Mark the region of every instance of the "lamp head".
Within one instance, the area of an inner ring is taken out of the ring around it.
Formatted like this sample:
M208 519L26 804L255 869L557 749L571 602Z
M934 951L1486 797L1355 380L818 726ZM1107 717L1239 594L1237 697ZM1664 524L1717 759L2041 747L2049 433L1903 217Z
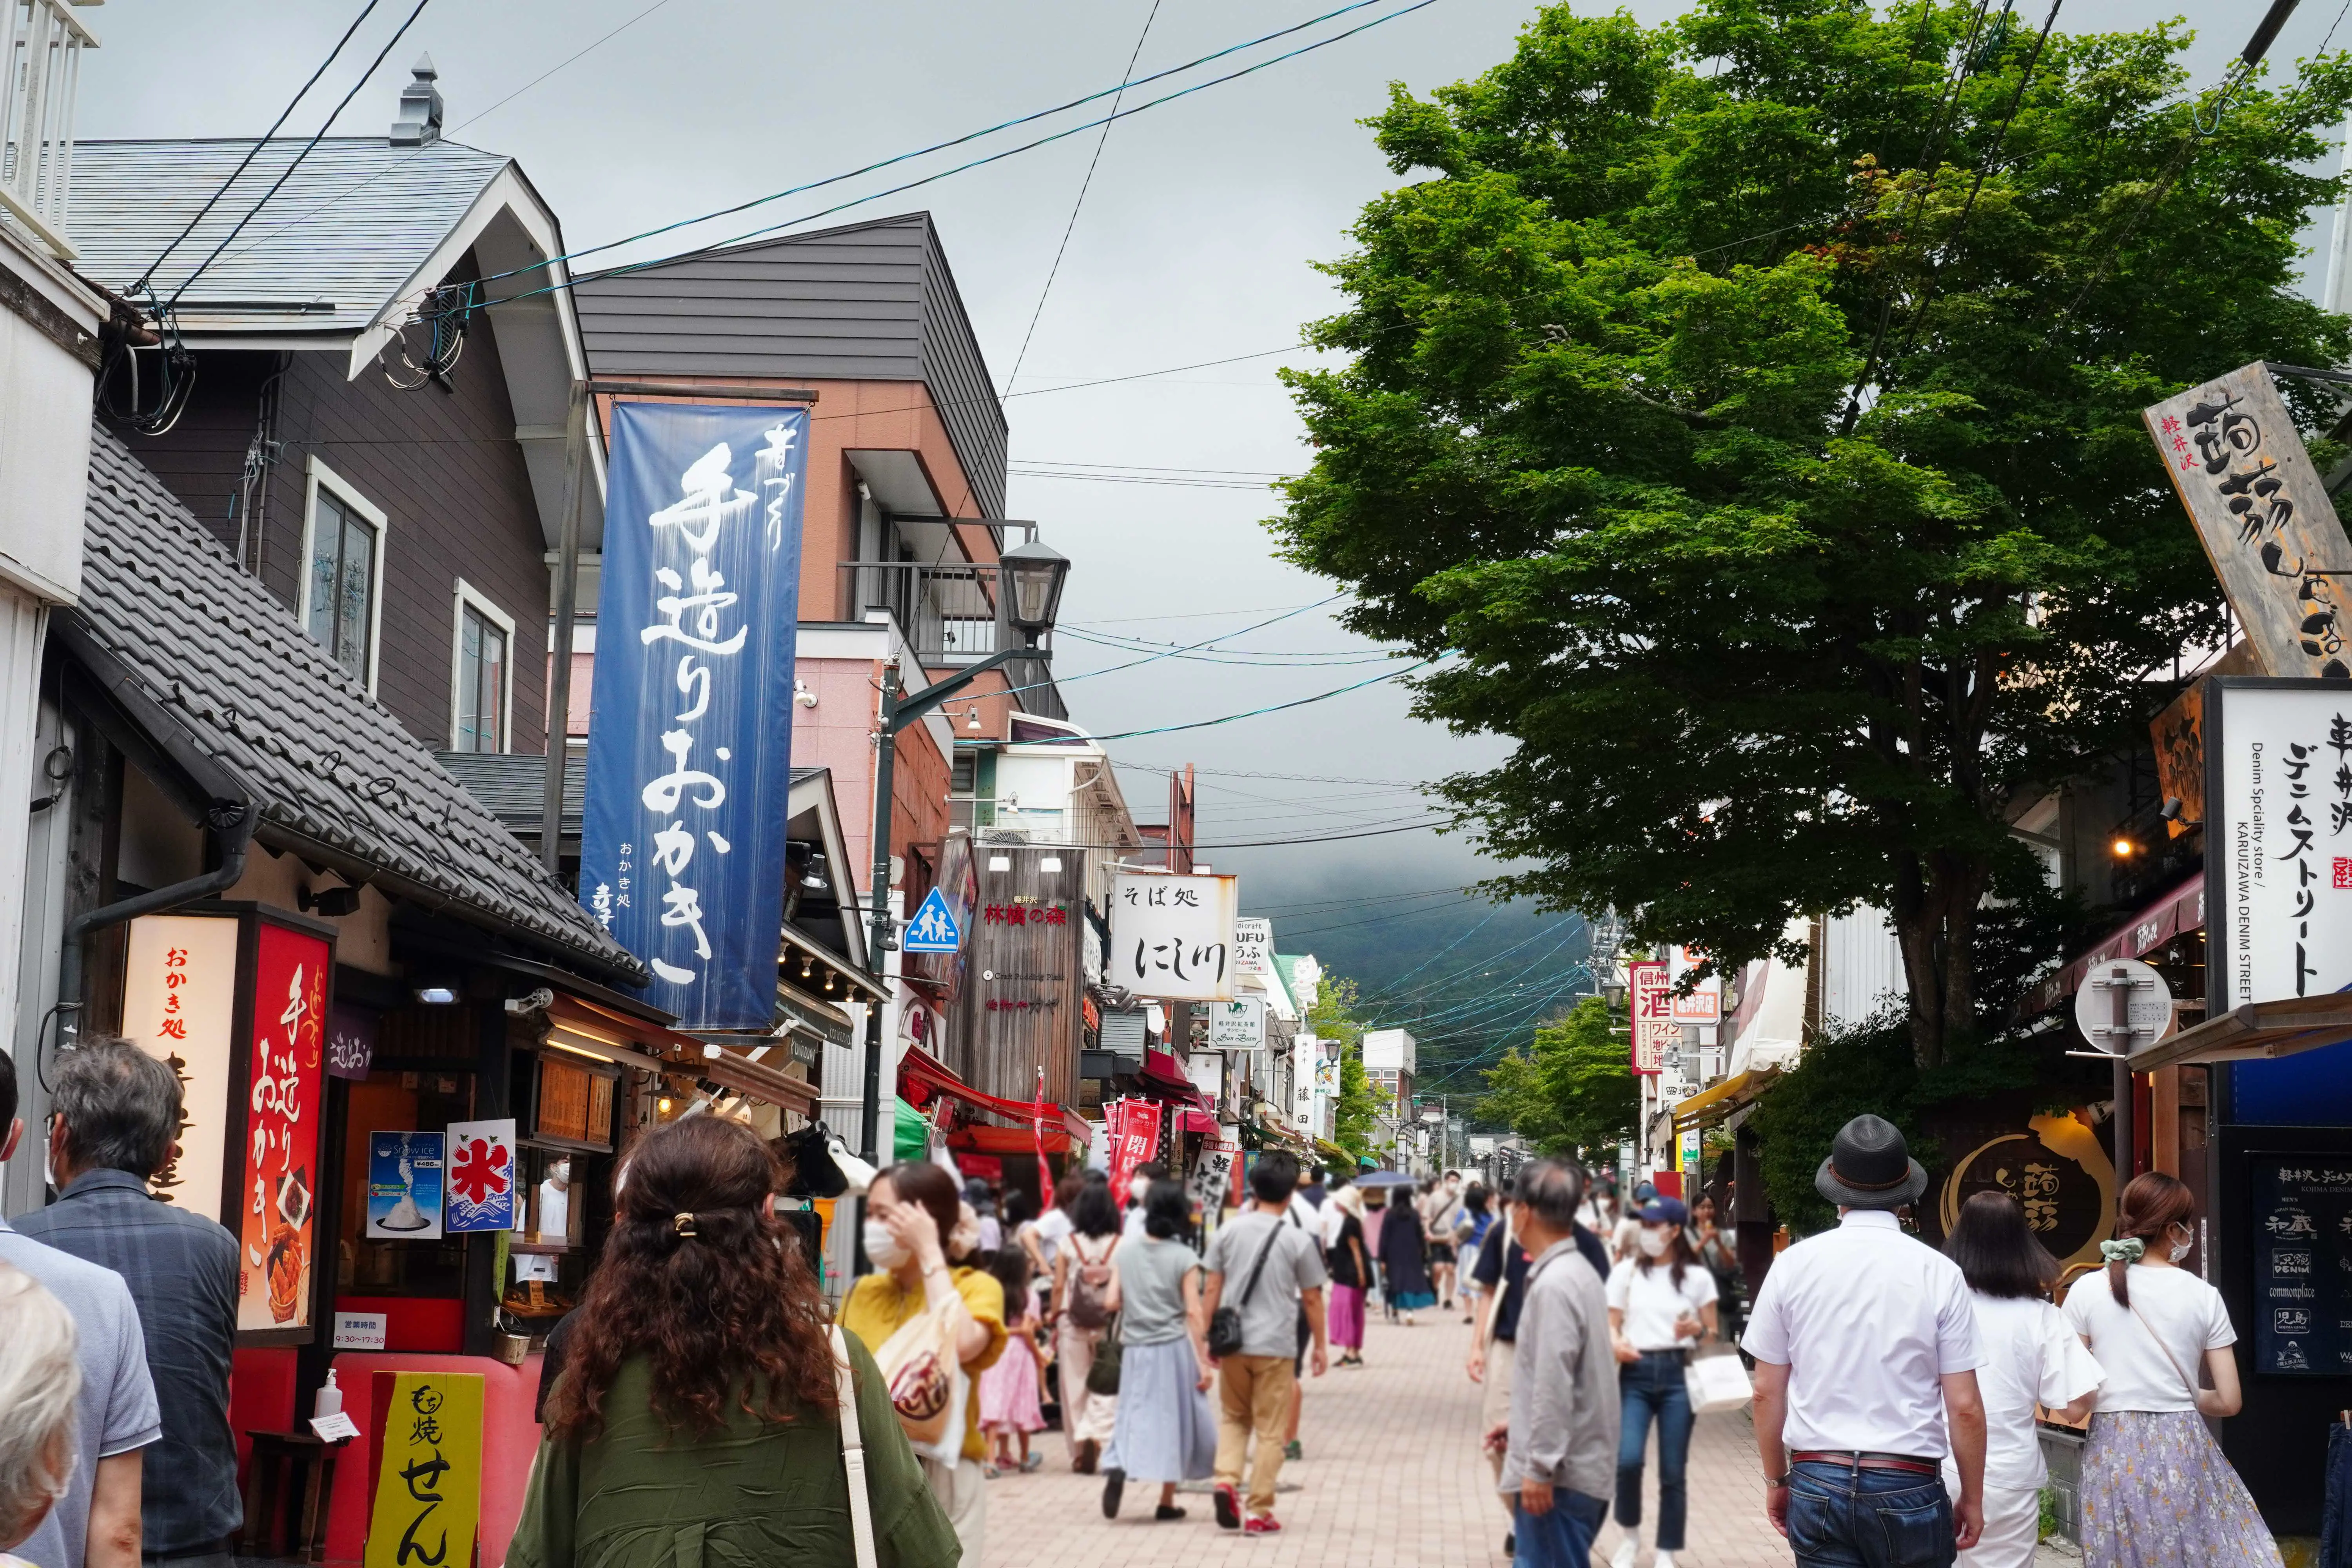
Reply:
M999 559L1010 621L1033 643L1053 626L1070 564L1067 557L1034 539L1004 552Z

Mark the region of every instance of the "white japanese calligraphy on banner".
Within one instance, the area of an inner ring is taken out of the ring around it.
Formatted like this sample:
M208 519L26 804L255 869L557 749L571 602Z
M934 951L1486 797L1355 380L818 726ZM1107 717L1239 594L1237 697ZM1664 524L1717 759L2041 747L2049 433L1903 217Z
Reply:
M1112 886L1111 956L1107 967L1108 983L1140 996L1163 1000L1226 1001L1234 994L1235 876L1145 874L1117 875Z

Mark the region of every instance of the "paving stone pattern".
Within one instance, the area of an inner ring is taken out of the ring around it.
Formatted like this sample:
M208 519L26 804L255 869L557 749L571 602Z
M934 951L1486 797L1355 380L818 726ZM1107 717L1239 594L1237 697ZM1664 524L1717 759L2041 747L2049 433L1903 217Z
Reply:
M1229 1563L1292 1568L1501 1568L1507 1520L1478 1448L1478 1390L1462 1372L1469 1330L1432 1313L1417 1328L1369 1324L1365 1371L1338 1370L1308 1384L1302 1436L1306 1459L1286 1466L1276 1511L1286 1529L1277 1537L1255 1539L1216 1530L1206 1496L1181 1496L1192 1517L1162 1525L1150 1520L1157 1488L1131 1486L1119 1521L1101 1519L1099 1480L1071 1474L1058 1433L1034 1438L1048 1459L1033 1476L1006 1475L990 1483L987 1568L1214 1568ZM1680 1568L1784 1568L1792 1562L1785 1544L1762 1520L1760 1473L1745 1413L1699 1417L1691 1457L1692 1519ZM1604 1525L1593 1562L1604 1565L1619 1537L1613 1524ZM1644 1508L1654 1520L1654 1479ZM1639 1568L1651 1568L1646 1541Z

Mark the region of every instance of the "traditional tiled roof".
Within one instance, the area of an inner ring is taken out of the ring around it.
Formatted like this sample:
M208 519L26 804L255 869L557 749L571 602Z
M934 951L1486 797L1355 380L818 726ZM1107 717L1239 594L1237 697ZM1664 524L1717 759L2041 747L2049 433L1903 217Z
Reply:
M257 838L373 882L387 892L637 982L646 972L494 817L337 664L116 437L100 425L93 432L82 600L76 617L94 640L245 784L260 809Z

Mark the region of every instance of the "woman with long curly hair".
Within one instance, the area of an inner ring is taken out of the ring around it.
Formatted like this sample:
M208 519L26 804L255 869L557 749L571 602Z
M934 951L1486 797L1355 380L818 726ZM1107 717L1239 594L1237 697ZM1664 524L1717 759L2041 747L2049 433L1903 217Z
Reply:
M656 1568L691 1550L717 1560L831 1567L854 1561L852 1519L837 1400L838 1364L817 1283L773 1212L782 1173L770 1150L745 1126L703 1115L652 1130L630 1152L611 1237L577 1310L566 1363L550 1398L545 1434L508 1560L512 1568ZM958 1560L958 1541L924 1478L866 1348L845 1335L879 1568L947 1568Z

